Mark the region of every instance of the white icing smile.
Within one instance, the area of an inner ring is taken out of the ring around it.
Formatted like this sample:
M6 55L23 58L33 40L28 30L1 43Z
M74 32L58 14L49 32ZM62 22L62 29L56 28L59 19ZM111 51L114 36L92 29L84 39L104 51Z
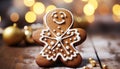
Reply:
M65 22L66 21L62 19L62 21L58 21L55 19L53 19L54 22L58 24L61 24Z

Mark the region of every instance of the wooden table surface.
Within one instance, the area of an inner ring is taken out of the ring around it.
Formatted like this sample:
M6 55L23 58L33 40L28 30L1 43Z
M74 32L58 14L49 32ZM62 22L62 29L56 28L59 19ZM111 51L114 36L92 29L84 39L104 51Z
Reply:
M83 61L81 65L77 68L75 69L84 69L81 67L86 66L90 66L89 61L88 63L88 58L94 58L98 63L98 60L94 51L93 46L94 45L97 51L97 52L102 64L106 64L108 67L108 69L119 69L120 67L120 36L118 35L111 34L107 35L102 34L96 35L98 34L90 36L88 35L87 39L83 44L76 47L77 50L79 50L83 58ZM44 47L42 47L35 45L30 45L32 46L28 45L29 46L25 45L20 45L16 47L11 47L6 45L2 43L2 39L0 42L1 47L0 45L0 69L59 69L59 68L63 69L67 69L70 67L66 67L62 65L57 64L55 67L46 68L38 67L36 63L35 62L35 56L39 54L40 50ZM93 68L91 69L102 69L98 66Z

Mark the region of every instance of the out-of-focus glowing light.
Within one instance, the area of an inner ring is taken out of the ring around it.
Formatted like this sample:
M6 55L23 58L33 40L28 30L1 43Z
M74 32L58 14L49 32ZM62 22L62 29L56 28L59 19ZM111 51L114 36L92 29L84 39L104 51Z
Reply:
M19 14L16 12L14 12L10 14L10 19L11 21L16 22L19 20Z
M35 13L31 11L27 12L25 15L25 19L28 23L32 23L35 22L37 17Z
M64 0L65 3L72 3L74 1L72 0Z
M84 14L88 16L89 16L93 15L95 11L94 7L90 4L86 4L83 9Z
M119 16L120 16L120 5L119 4L115 4L112 9L114 15Z
M116 16L114 15L112 16L114 21L116 22L120 22L120 16Z
M88 2L88 0L81 0L84 2Z
M85 16L86 19L89 23L93 23L95 20L95 16L93 15L89 16Z
M57 7L54 5L50 5L46 8L46 12L50 12L48 11L55 9Z
M24 2L25 6L29 7L33 6L33 5L35 2L35 0L24 0Z
M2 17L0 15L0 23L2 21Z
M45 11L45 7L43 3L39 2L36 2L33 6L33 10L35 13L40 15L41 14Z
M104 15L109 14L109 9L107 5L105 4L101 5L98 9L98 11L100 15Z
M98 5L98 4L97 0L89 0L88 3L92 5L93 5L94 9L97 9Z
M82 18L77 16L74 16L75 20L76 21L80 23L82 20Z

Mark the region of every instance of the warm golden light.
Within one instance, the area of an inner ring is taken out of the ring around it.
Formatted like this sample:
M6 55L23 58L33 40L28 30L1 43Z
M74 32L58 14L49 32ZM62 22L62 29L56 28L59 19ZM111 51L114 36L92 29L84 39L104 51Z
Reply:
M89 16L93 15L95 11L94 7L90 4L86 4L83 9L84 14L88 16Z
M120 5L119 4L115 4L112 9L114 15L119 16L120 16Z
M35 0L24 0L24 2L25 6L29 7L33 6L33 5L35 2Z
M75 20L76 21L80 23L82 20L82 18L77 16L74 16Z
M46 12L50 12L48 11L55 9L57 7L54 5L50 5L46 8Z
M89 23L93 23L95 20L95 16L93 15L89 16L85 16L86 19Z
M81 0L84 2L88 2L88 0Z
M0 23L2 21L2 17L0 15Z
M72 0L64 0L65 3L72 3L74 1Z
M36 14L34 12L30 11L25 14L25 19L28 23L32 23L36 21Z
M92 5L94 8L95 9L97 9L98 5L98 4L97 0L89 0L88 3Z
M19 14L16 12L14 12L10 14L10 19L11 21L16 22L19 20Z
M33 11L37 14L41 14L45 11L45 7L43 3L39 2L36 2L33 7Z

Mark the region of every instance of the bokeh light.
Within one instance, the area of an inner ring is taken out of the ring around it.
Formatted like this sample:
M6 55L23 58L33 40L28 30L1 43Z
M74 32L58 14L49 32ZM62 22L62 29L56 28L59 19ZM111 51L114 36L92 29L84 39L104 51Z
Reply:
M119 4L115 4L112 9L114 15L119 16L120 16L120 5Z
M43 3L39 2L36 2L33 6L33 10L35 13L40 15L41 14L45 11L45 7Z
M72 0L64 0L65 3L72 3L74 1Z
M97 9L98 5L98 4L97 0L89 0L88 3L92 5L94 8L95 9Z
M57 7L54 5L50 5L46 8L46 12L50 12L48 11L55 9Z
M24 2L25 6L29 7L33 6L33 5L35 2L35 0L24 0Z
M35 22L37 17L35 13L31 11L27 12L25 15L25 19L28 23L32 23Z
M95 20L95 16L93 15L89 16L85 16L86 19L89 23L93 23Z
M2 21L2 17L0 15L0 23Z
M19 14L16 12L14 12L10 14L10 20L13 22L17 22L19 19Z
M86 4L83 9L84 14L88 16L89 16L93 15L95 11L94 7L90 4Z
M88 2L88 0L81 0L84 2Z

